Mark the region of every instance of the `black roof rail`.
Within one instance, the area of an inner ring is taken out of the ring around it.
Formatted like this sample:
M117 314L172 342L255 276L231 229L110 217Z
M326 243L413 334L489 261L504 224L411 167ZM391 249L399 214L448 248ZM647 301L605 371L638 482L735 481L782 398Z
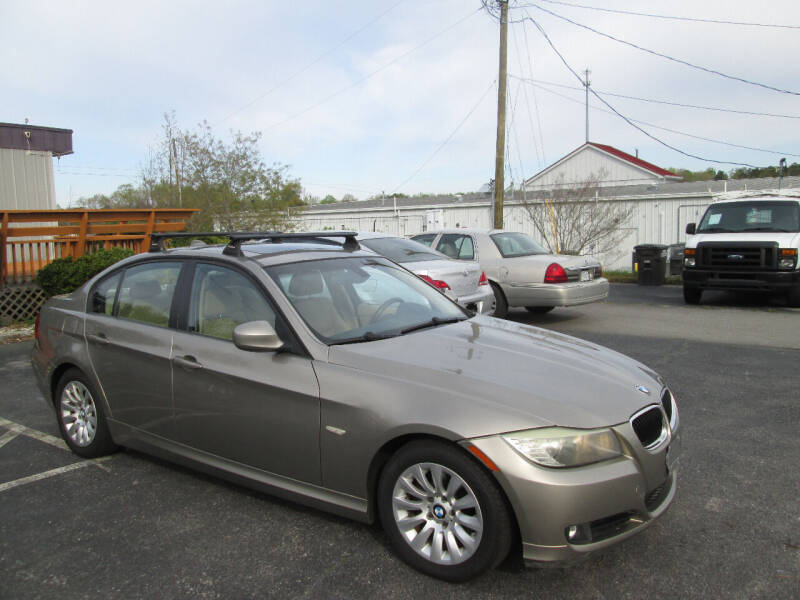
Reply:
M155 233L151 235L150 252L161 252L165 250L163 243L164 239L194 237L227 237L229 241L222 254L233 256L242 256L241 245L244 241L261 240L276 243L294 240L317 240L323 243L337 244L328 238L344 238L344 242L340 244L345 251L354 251L359 250L360 246L356 240L357 232L349 231L295 232L280 232L270 231L268 232L212 232L190 233L186 232L176 233Z
M216 237L226 237L226 234L218 232L182 232L178 233L152 233L150 236L151 240L148 252L162 252L166 250L163 244L164 240L175 238Z

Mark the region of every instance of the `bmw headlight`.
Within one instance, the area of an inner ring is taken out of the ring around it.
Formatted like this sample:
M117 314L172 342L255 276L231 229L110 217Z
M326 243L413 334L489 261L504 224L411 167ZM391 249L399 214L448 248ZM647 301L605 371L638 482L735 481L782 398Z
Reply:
M515 432L503 435L503 439L522 455L536 464L548 467L574 467L616 458L622 455L622 449L616 435L609 429L584 430L556 427Z

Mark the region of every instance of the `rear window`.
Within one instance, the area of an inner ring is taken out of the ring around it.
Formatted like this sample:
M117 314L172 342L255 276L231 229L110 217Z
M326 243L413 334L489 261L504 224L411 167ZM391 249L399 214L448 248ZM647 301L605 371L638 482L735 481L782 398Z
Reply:
M398 263L416 262L430 260L438 260L444 258L438 253L432 250L428 247L415 241L403 238L376 238L374 239L360 240L359 244Z
M549 251L544 248L527 235L522 233L514 232L495 233L490 236L503 257L511 257L541 254L549 254Z

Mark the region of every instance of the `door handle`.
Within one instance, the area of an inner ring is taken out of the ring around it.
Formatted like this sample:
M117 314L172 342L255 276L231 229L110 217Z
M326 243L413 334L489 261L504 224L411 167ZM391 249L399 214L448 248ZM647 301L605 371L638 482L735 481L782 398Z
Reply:
M193 356L187 356L181 357L177 357L173 358L173 362L177 365L187 370L195 370L203 368L202 364L197 361Z
M104 333L100 333L96 335L90 334L86 336L88 341L93 343L103 345L107 345L110 343L108 339Z

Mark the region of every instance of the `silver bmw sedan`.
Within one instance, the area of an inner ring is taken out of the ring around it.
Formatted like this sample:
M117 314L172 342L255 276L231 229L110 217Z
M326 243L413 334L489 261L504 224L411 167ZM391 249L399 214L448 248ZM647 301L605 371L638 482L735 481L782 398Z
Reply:
M365 522L380 521L399 558L425 573L450 581L465 581L500 563L515 547L529 563L576 560L644 530L670 506L675 495L680 426L675 399L663 380L643 364L589 342L467 311L418 277L388 259L360 249L354 233L342 232L336 246L320 242L331 232L315 234L228 234L228 245L165 249L165 235L156 235L151 251L117 263L72 293L49 299L38 317L32 363L43 397L54 411L63 439L77 455L94 458L125 446L164 457L257 489Z

